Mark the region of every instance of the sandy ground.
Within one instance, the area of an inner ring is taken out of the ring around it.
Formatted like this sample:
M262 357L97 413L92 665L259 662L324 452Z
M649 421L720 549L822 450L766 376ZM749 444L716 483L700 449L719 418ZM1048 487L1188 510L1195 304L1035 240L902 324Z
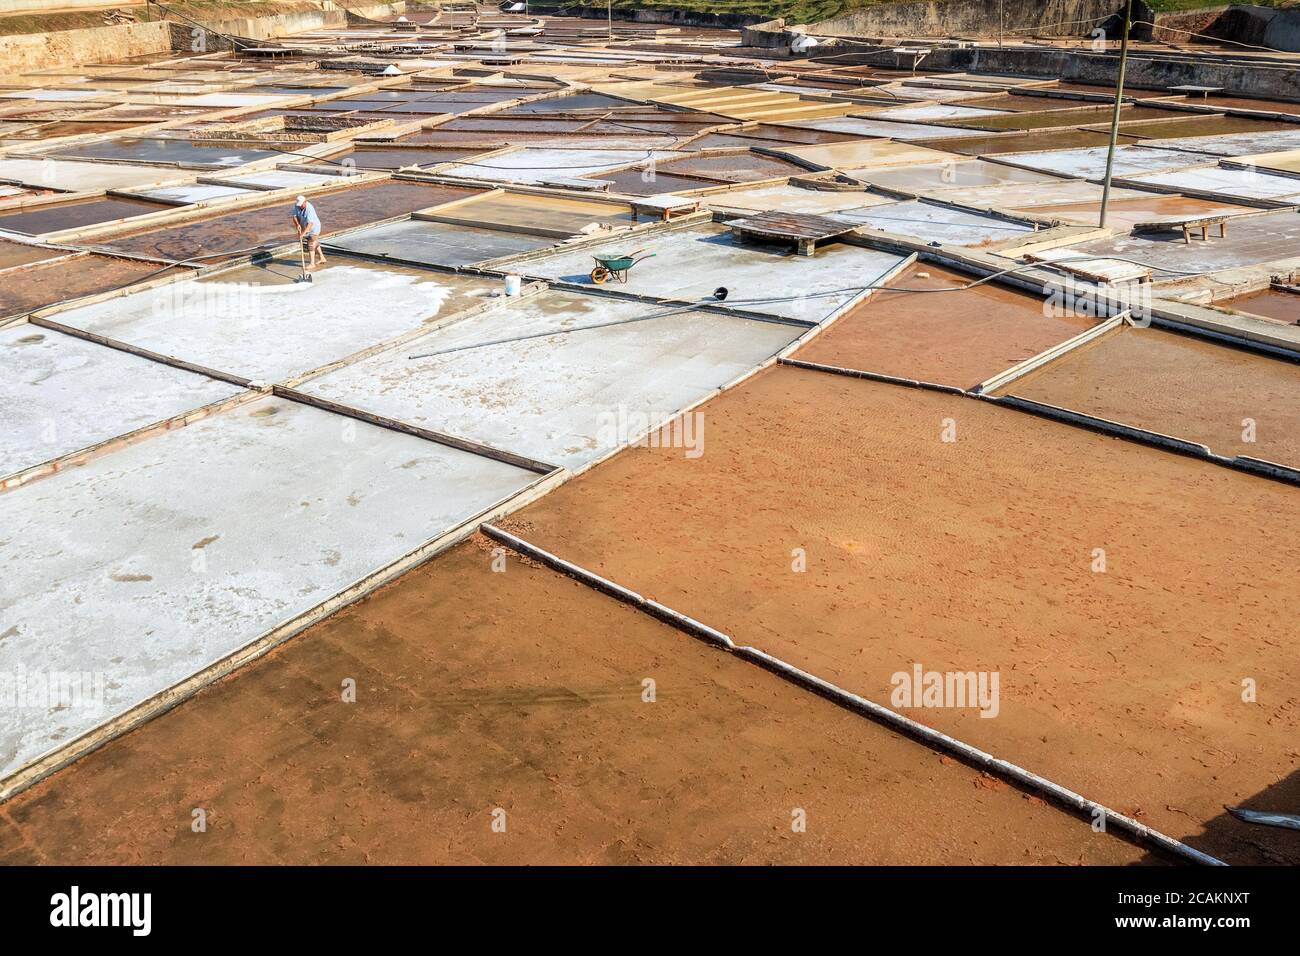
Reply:
M802 360L969 388L1010 367L1080 333L1095 323L1089 318L1045 315L1042 298L989 283L966 291L910 293L880 290L852 309L792 357ZM946 289L968 285L978 278L928 263L910 266L889 286L912 289Z
M1008 385L1002 392L1064 407L1206 444L1213 451L1224 456L1247 455L1300 468L1300 365L1261 356L1154 329L1127 328L1089 344Z
M691 460L672 447L628 452L553 493L506 523L527 539L874 700L890 702L893 675L921 664L926 671L998 671L1001 709L991 720L972 709L911 709L911 715L1235 862L1300 861L1300 834L1223 820L1224 804L1294 811L1300 791L1296 765L1300 669L1293 645L1300 606L1292 580L1300 561L1300 515L1286 486L967 399L783 367L768 371L704 407L704 454ZM1254 681L1256 702L1243 702L1243 680ZM795 572L796 548L805 550L807 571ZM940 440L950 424L958 440Z
M64 251L51 249L4 240L0 240L0 269L6 269L42 261L66 255ZM6 277L7 284L10 277Z
M508 557L504 573L493 573L491 542L477 538L301 635L268 657L0 807L0 863L476 863L509 864L648 863L1129 863L1145 859L1143 851L1008 786L919 746L556 574ZM206 812L207 832L191 832L194 809ZM341 686L355 679L356 703L341 702ZM792 832L795 808L806 812L806 832ZM506 832L492 832L496 809L505 811ZM655 701L643 701L645 679L654 680Z

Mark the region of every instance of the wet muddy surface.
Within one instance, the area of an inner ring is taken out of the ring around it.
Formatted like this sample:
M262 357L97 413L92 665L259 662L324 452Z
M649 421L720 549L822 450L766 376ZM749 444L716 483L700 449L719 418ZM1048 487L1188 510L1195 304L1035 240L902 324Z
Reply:
M1216 306L1250 313L1290 324L1300 323L1300 294L1270 289L1214 303Z
M108 241L107 245L125 251L177 260L197 256L210 256L209 261L218 261L222 255L233 256L264 246L274 246L293 241L292 200L267 207L240 211L195 222L150 231ZM350 188L311 198L321 220L323 235L327 237L337 231L389 218L472 195L476 190L454 187L398 182L386 182Z
M1300 103L1270 100L1214 95L1203 101L1199 99L1188 100L1192 103L1208 105L1215 108L1252 110L1293 114L1300 114Z
M0 240L0 270L59 257L68 254L65 250L47 249L39 246L31 245L5 240Z
M242 147L231 144L213 145L179 139L159 138L134 140L128 139L109 140L69 147L52 154L61 158L82 158L162 163L180 163L190 165L207 165L217 167L231 167L263 159L277 158L281 154L249 146Z
M1052 85L1051 89L1067 92L1092 93L1110 97L1113 101L1115 91L1113 86L1072 82L1058 82ZM1126 81L1125 95L1137 98L1161 97L1170 95L1163 89L1145 89L1133 86Z
M0 211L0 228L30 235L40 235L106 223L162 211L173 207L167 204L117 198L105 198L31 207L23 210L8 212Z
M1049 109L1040 113L1013 113L1003 116L981 116L966 120L955 120L945 124L957 127L970 127L1013 130L1020 129L1040 129L1088 125L1110 121L1114 108L1099 104L1081 109ZM1187 115L1153 108L1137 106L1125 106L1121 111L1121 122L1154 119L1172 119Z
M15 273L6 275L0 285L0 318L36 310L61 301L112 290L153 276L166 274L166 269L158 264L137 262L98 255L88 255L71 262L39 263Z
M690 150L720 147L748 147L759 146L774 148L802 145L818 145L858 140L856 136L828 131L773 127L765 131L741 134L719 133L709 134L692 141L689 145Z
M794 356L802 360L969 388L1093 326L1088 318L1055 316L1043 298L989 283L965 291L910 293L880 289L835 322ZM946 289L966 286L977 277L928 264L914 265L889 284L892 289Z
M1101 132L1075 129L1062 131L992 134L985 136L965 136L923 141L912 141L916 144L972 156L1043 150L1068 149L1085 147L1106 146L1108 142L1108 135ZM1119 136L1119 143L1137 142L1137 136L1129 136L1127 127Z
M807 168L797 164L755 154L746 154L696 157L660 164L659 168L671 175L702 176L729 182L745 182L800 175L808 173Z
M1248 455L1300 468L1300 365L1281 361L1155 329L1125 329L1082 348L1004 387L1005 392L1201 443L1223 456Z
M631 105L626 100L595 93L585 93L546 99L511 108L508 112L512 114L520 113L524 114L562 112L570 110L611 109L624 109Z
M282 95L303 96L307 95L318 96L343 91L347 87L300 87L270 84L262 85L261 84L246 88L245 92L261 95Z
M695 190L722 185L724 180L688 177L655 171L653 175L647 170L633 169L619 172L590 174L586 178L610 182L609 192L631 196L649 196L665 193Z
M1000 674L997 716L969 707L908 708L909 715L1234 862L1300 862L1300 834L1227 820L1224 804L1283 810L1294 805L1293 760L1300 664L1288 640L1300 601L1287 583L1300 559L1300 517L1283 485L964 398L779 367L702 407L707 436L702 455L688 459L681 447L634 448L568 484L503 523L537 545L880 703L890 704L895 675L914 669ZM1272 697L1243 702L1242 675L1273 688Z
M514 99L524 95L524 91L510 89L493 91L489 90L463 93L439 93L435 91L426 91L402 94L394 91L373 91L355 96L327 101L307 108L312 110L380 112L391 114L434 114L459 113L478 108L506 99Z
M562 119L531 119L500 114L493 114L485 116L465 117L436 127L440 130L445 129L455 131L471 130L480 132L489 131L496 133L577 133L593 127L596 118Z
M371 100L354 104L353 108L363 113L374 113L391 117L395 115L416 117L438 115L458 111L456 107L425 100L415 100L407 102L388 102ZM463 108L468 110L484 104L459 104Z
M562 576L509 557L503 573L492 573L492 544L476 538L308 631L235 675L0 807L0 862L157 863L589 864L594 863L1130 863L1144 854L1119 840L1099 838L1075 819L689 638ZM207 833L190 832L192 808L207 809ZM790 832L793 807L806 810L807 833ZM348 677L356 681L356 702L343 703L338 686ZM504 812L506 833L492 831L497 810ZM654 702L642 698L653 680Z
M589 146L602 148L611 145L609 136L594 137L583 134L567 134L522 132L447 130L440 126L427 131L402 136L396 141L404 145L426 145L449 146L472 145L481 151L526 143L539 145L570 146ZM667 137L631 134L626 138L619 136L616 144L621 147L625 145L644 148L669 146L671 141Z
M1056 111L1078 109L1101 104L1092 101L1046 96L1036 96L1011 93L1007 94L994 93L987 97L978 97L961 100L961 105L972 106L988 109L1022 112ZM1113 88L1111 94L1113 98Z
M475 149L365 148L355 148L334 154L310 165L323 165L354 164L356 168L367 170L394 170L408 166L425 167L467 158L477 155L480 151Z
M100 133L115 133L138 127L142 123L124 122L88 122L61 122L44 124L34 129L30 129L14 135L14 139L33 140L42 140L60 137L76 136Z
M32 108L6 112L5 117L6 121L49 122L69 120L76 120L98 111L97 107L62 106L52 107L48 105L37 105L36 101L30 101L27 105ZM16 105L16 101L10 101L10 107Z
M1253 133L1300 129L1295 124L1236 116L1207 116L1190 117L1186 119L1164 120L1126 125L1121 130L1125 135L1160 139L1178 137L1193 137L1239 133Z

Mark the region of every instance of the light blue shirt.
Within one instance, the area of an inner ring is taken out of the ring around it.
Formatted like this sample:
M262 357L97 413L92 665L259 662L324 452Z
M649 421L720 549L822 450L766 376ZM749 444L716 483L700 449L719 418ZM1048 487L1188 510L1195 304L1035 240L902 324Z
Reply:
M321 227L321 222L312 204L308 201L304 206L300 207L295 204L293 214L296 221L305 228L306 234L319 234Z

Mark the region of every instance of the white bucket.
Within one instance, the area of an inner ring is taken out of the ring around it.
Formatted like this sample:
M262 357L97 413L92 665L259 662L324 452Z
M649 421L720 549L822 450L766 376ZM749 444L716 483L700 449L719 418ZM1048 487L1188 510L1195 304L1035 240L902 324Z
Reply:
M504 280L505 284L505 294L508 296L519 296L521 288L521 278L517 275L507 275Z

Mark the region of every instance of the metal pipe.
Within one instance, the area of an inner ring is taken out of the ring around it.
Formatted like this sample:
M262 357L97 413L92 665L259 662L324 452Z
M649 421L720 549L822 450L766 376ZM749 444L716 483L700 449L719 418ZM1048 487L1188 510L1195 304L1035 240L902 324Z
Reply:
M508 547L520 555L533 559L577 581L621 602L643 611L689 634L716 646L733 651L737 649L731 637L694 619L573 563L565 560L485 521L478 529L488 537Z
M993 775L1001 776L1026 789L1036 791L1056 803L1072 808L1082 815L1124 831L1137 840L1197 865L1226 866L1224 862L1041 776L915 721L886 707L847 691L752 647L741 647L736 653L845 707L938 750L942 750Z
M750 661L837 704L993 774L1006 778L1023 788L1037 792L1094 820L1100 819L1146 844L1198 865L1225 866L1224 862L1034 773L917 722L889 708L853 694L751 646L738 646L729 635L553 554L485 521L480 526L480 532L525 557L530 558L700 639Z
M1114 155L1117 143L1119 119L1121 111L1129 40L1130 26L1132 19L1132 0L1126 0L1122 30L1120 59L1114 107L1113 111L1099 219L1099 228L1105 227L1112 176Z

